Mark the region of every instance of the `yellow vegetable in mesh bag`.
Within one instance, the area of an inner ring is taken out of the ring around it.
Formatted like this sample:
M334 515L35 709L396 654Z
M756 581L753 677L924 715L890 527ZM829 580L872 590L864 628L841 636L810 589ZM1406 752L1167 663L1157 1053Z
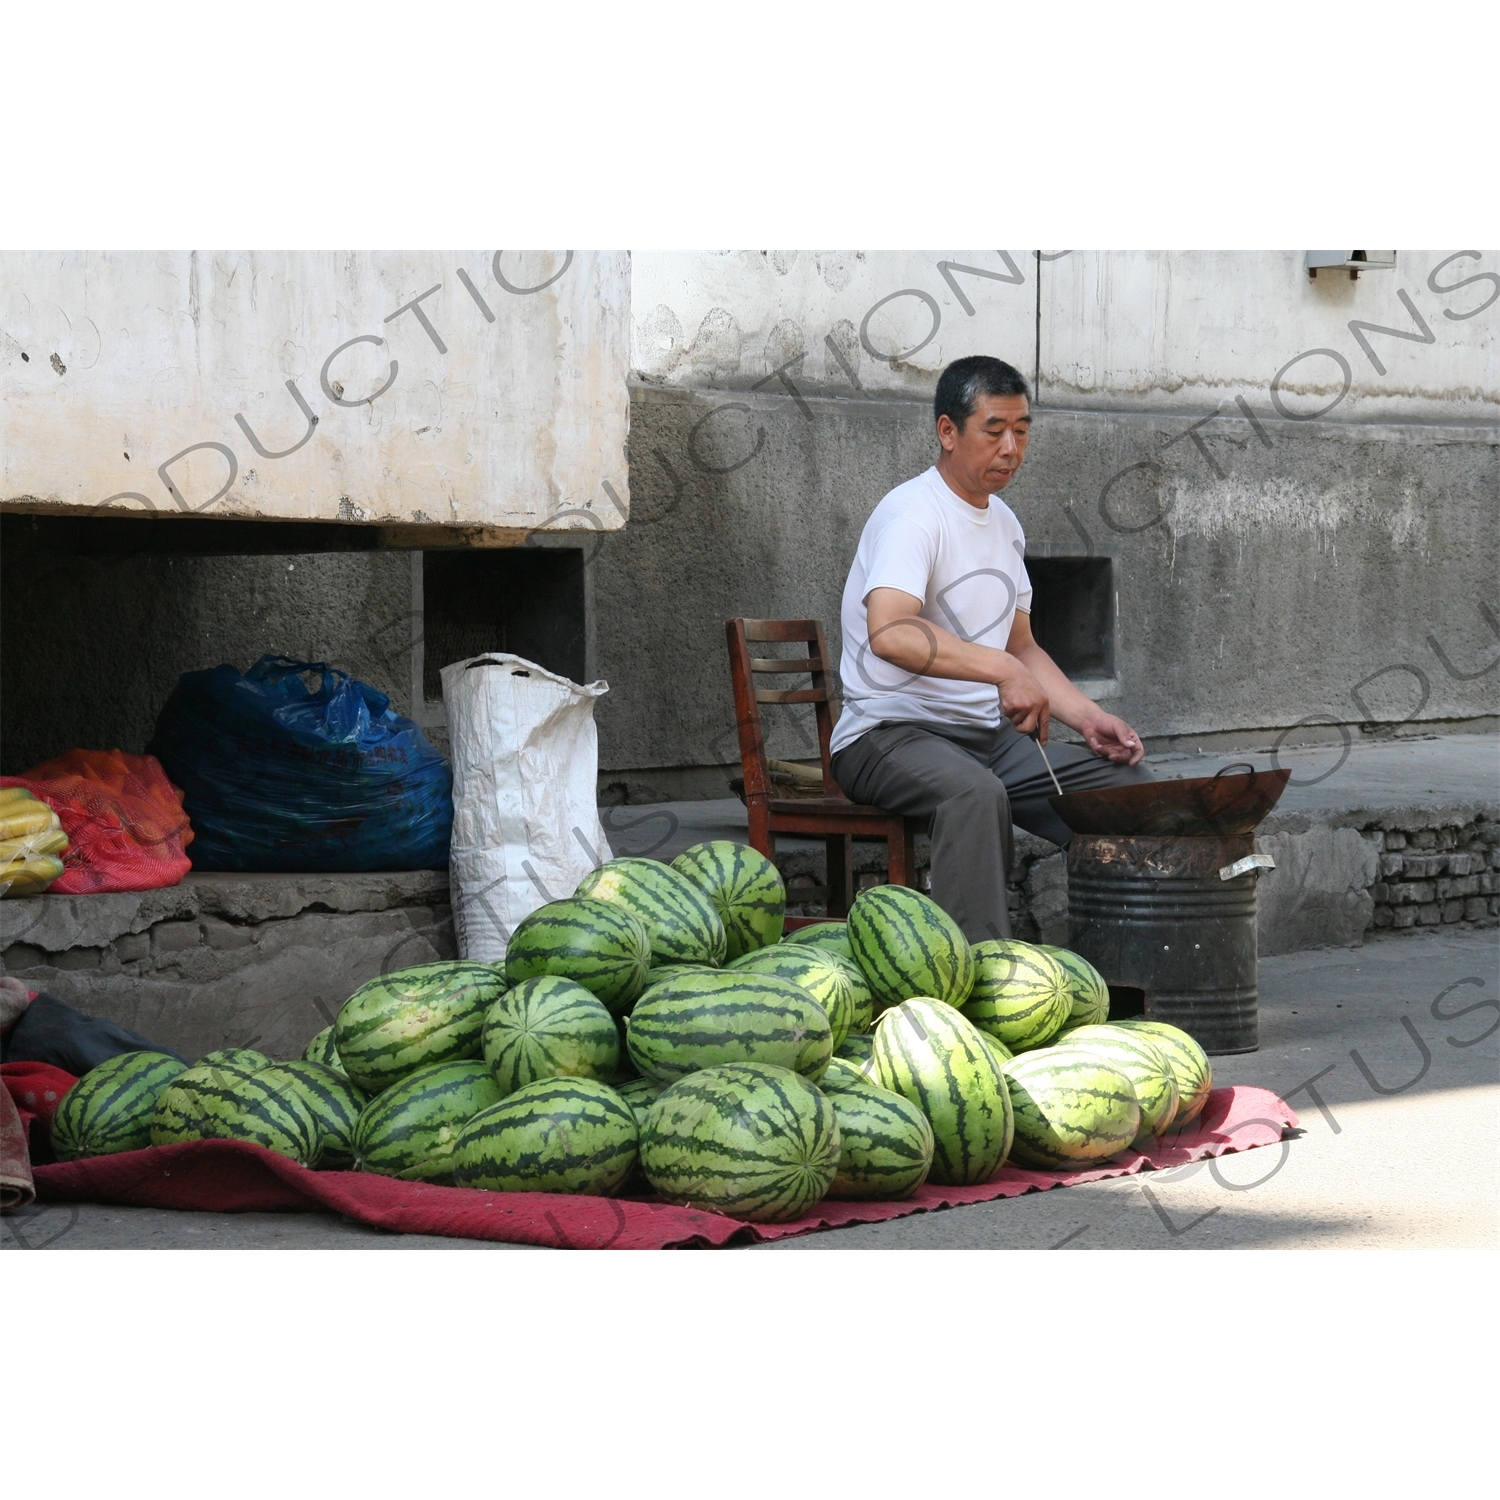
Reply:
M51 856L38 856L33 858L14 861L0 870L0 897L18 897L39 894L64 873L63 861Z

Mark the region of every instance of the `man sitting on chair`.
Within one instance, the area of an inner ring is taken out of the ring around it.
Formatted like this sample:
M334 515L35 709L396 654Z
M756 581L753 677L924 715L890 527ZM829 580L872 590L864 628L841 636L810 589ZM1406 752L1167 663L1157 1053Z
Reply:
M832 736L832 771L852 801L931 821L931 894L973 941L1010 936L1005 882L1012 854L1012 822L1061 846L1072 836L1045 799L1056 791L1038 746L1047 743L1051 716L1076 729L1087 746L1057 745L1047 755L1065 792L1151 780L1136 732L1079 692L1032 637L1023 530L999 495L1023 464L1030 428L1029 387L1017 369L993 357L973 356L951 363L939 377L934 404L940 454L934 466L885 495L866 522L843 594L841 675L844 707Z

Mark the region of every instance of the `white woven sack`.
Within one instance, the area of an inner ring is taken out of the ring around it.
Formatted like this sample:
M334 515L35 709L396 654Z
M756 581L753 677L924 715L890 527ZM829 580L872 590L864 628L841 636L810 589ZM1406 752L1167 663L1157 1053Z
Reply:
M609 689L603 680L583 687L512 654L490 653L443 667L441 679L452 753L454 814L450 859L451 898L460 956L480 962L502 963L510 937L520 920L546 901L568 897L591 868L612 857L597 811L597 734L593 716L594 701Z

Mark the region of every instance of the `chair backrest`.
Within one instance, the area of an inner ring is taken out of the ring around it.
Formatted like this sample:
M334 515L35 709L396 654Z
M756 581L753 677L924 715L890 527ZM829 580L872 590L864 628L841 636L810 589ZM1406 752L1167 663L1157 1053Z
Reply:
M746 799L776 796L767 760L760 708L762 704L812 704L815 708L825 796L843 796L830 770L830 739L838 711L821 623L815 620L763 620L739 618L726 621L726 629ZM750 644L806 644L808 655L779 658L751 656ZM766 674L784 681L786 674L811 675L810 688L758 688L755 678Z

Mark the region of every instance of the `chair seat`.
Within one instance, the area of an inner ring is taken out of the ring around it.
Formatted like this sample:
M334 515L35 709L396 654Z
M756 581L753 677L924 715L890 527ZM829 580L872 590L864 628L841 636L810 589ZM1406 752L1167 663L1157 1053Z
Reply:
M876 807L854 803L843 797L798 797L786 799L770 799L767 804L768 810L772 815L814 815L825 818L899 819L900 815L890 813Z

